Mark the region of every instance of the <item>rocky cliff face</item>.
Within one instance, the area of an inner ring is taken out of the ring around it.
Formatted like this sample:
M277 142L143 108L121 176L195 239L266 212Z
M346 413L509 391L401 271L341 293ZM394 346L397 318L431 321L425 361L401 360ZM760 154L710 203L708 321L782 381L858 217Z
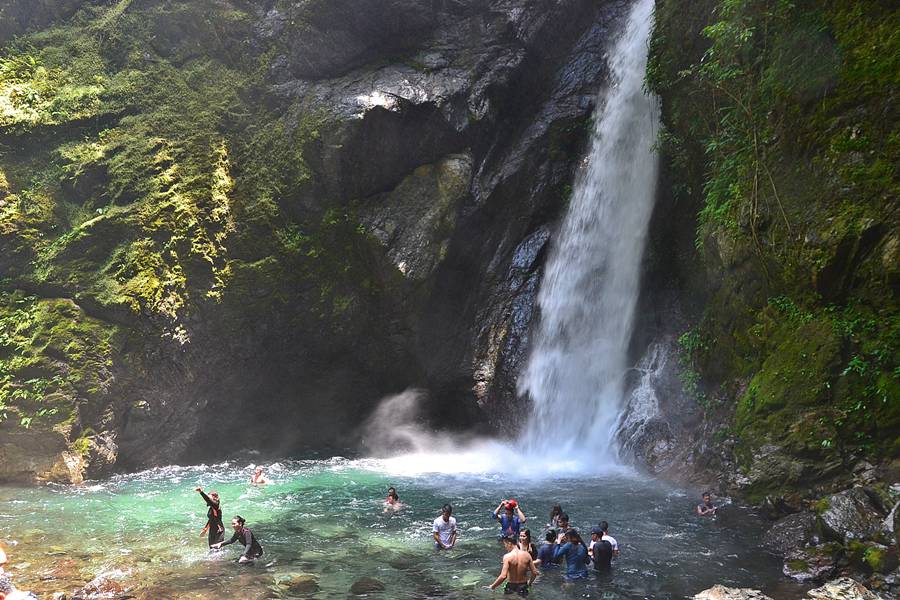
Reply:
M858 479L864 459L876 465L889 482L897 477L900 389L898 375L897 246L898 138L895 105L898 12L879 2L775 3L701 1L690 5L659 1L647 82L662 96L664 128L661 141L668 168L647 262L645 338L670 338L684 401L695 407L686 411L677 402L658 440L666 450L648 461L662 472L680 465L758 500L826 491Z
M430 390L429 413L447 426L498 425L496 416L514 401L514 379L524 357L543 252L568 195L595 98L605 75L603 52L627 3L578 0L299 2L117 0L4 5L0 37L0 331L0 480L44 478L69 480L158 464L220 457L244 448L276 453L354 444L354 429L379 398L413 385Z

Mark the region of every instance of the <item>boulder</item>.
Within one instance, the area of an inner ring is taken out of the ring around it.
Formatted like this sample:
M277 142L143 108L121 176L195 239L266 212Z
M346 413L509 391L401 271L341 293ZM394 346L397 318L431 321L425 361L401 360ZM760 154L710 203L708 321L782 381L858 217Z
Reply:
M815 599L824 600L881 600L880 596L870 591L863 585L851 578L847 577L843 577L826 583L821 587L809 591L808 596Z
M384 591L386 587L384 583L377 579L369 577L361 577L353 583L350 589L351 594L358 595L363 595L371 593Z
M833 549L827 545L808 547L793 550L785 556L783 567L783 574L801 583L808 582L820 582L834 575L836 570L836 563Z
M804 512L790 515L781 519L774 524L764 536L762 544L766 549L783 556L812 542L814 543L816 518L812 513Z
M81 589L75 592L73 596L73 600L111 600L120 598L127 595L128 587L119 581L126 575L121 571L113 571L108 573L104 573L99 575Z
M278 586L282 588L290 594L313 594L319 591L318 577L314 575L305 573L294 573L286 576L278 581Z
M729 588L721 585L717 585L695 595L693 600L773 600L759 591L747 588Z
M859 540L870 539L878 535L882 527L882 516L866 492L861 488L856 487L830 496L823 502L824 508L819 515L819 521L825 534L838 541L846 543L852 540Z

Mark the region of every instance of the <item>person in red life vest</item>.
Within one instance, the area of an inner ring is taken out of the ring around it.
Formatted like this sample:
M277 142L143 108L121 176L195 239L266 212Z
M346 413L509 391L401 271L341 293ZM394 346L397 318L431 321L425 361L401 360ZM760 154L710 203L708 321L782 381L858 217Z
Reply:
M257 466L253 475L251 476L250 480L250 484L261 485L269 483L264 474L262 466Z
M213 491L207 496L201 488L197 487L195 491L199 492L209 508L207 515L208 519L205 527L201 532L201 537L204 533L208 534L208 544L211 549L215 544L224 541L224 526L223 522L219 496L217 492Z
M230 521L235 533L229 541L216 543L211 547L218 549L226 545L239 541L244 546L244 550L238 560L239 563L251 563L263 554L263 549L258 541L250 529L245 527L245 519L238 514Z

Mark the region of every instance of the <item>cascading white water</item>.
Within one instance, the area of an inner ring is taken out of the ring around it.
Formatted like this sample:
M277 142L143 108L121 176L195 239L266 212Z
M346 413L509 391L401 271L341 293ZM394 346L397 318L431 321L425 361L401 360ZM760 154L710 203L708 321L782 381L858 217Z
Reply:
M589 453L593 464L618 462L613 430L619 420L627 355L639 285L639 269L657 181L657 157L654 149L658 119L658 99L644 94L643 87L654 0L636 0L624 32L610 54L611 85L598 106L587 166L577 181L571 203L549 257L539 294L540 320L532 353L518 384L520 394L528 394L534 406L521 440L534 456L568 458Z

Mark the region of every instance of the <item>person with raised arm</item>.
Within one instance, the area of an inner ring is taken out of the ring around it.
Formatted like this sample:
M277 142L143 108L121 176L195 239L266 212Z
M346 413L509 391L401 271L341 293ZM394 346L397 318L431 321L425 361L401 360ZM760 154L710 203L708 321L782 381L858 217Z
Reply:
M509 536L518 539L522 523L526 522L526 517L515 499L507 500L503 499L492 513L492 518L499 521L501 528L501 536ZM500 509L504 509L504 515L499 515Z
M211 549L215 544L224 540L224 526L223 522L219 496L216 491L212 491L209 495L205 494L201 487L196 487L195 491L199 492L201 496L208 506L207 518L208 518L206 525L201 532L201 537L204 533L208 533L208 544Z

